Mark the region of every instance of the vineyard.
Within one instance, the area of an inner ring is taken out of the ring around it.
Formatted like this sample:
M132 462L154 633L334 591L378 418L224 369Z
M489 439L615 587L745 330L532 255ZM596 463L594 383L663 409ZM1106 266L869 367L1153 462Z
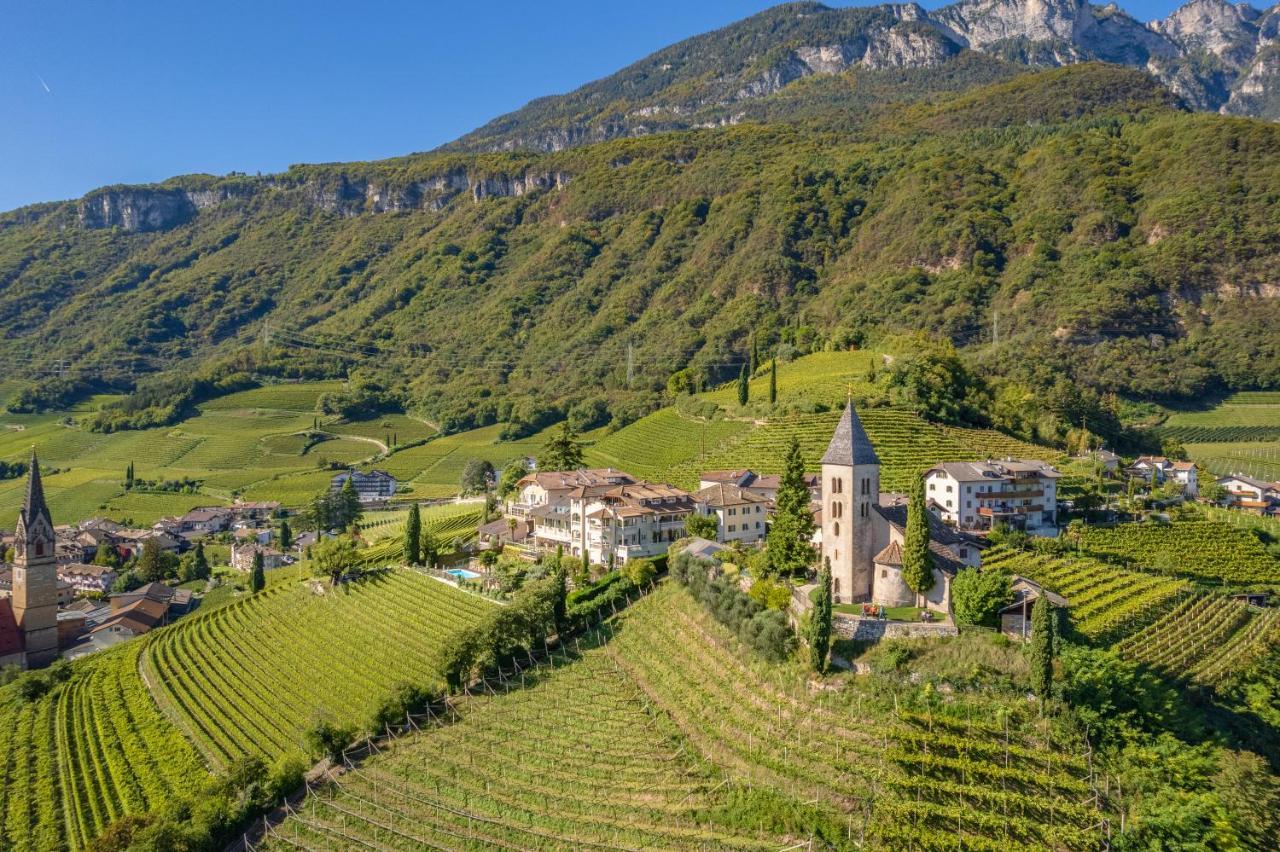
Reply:
M1151 666L1168 676L1214 684L1244 667L1280 637L1280 609L1253 609L1224 595L1199 590L1187 581L1130 570L1084 557L1050 558L1040 554L996 548L984 554L983 568L998 568L1030 578L1067 598L1074 629L1086 639L1102 645L1110 645L1127 658Z
M986 726L980 711L961 716L896 712L879 695L811 697L789 670L762 670L679 588L669 583L624 612L609 643L540 678L534 686L491 698L467 698L460 702L461 722L402 739L301 809L270 835L268 848L496 848L783 848L810 838L769 836L752 817L731 819L730 801L762 795L806 816L805 825L823 822L842 845L990 850L1091 847L1099 814L1084 802L1090 797L1087 768L1066 743L1053 742L1016 707L1008 707L1009 728Z
M429 507L421 510L422 530L431 532L441 547L447 548L458 538L466 540L476 535L477 529L483 515L483 503L461 503ZM404 510L387 513L390 517L375 522L374 526L365 529L364 535L370 546L360 554L366 565L381 566L397 563L404 558L403 533L408 513Z
M490 604L413 571L395 570L316 595L306 587L283 585L204 615L197 614L153 635L147 643L144 670L162 707L214 765L224 766L242 755L274 756L302 749L303 731L320 717L351 724L363 724L377 703L397 682L429 682L434 679L433 656L442 638L475 619ZM370 660L394 661L394 665L367 666Z
M1186 449L1190 457L1199 464L1220 475L1242 473L1269 481L1280 480L1280 434L1270 439L1271 443L1205 443L1187 444Z
M883 355L867 351L834 351L815 353L778 365L777 392L777 403L782 406L801 405L837 406L843 404L849 393L866 394L874 390L867 380L872 365L881 366ZM749 397L752 402L767 402L770 382L768 364L759 367L749 383ZM731 382L722 387L700 394L699 397L726 408L737 408L736 383Z
M35 701L22 701L11 686L0 690L0 849L82 848L120 816L142 812L170 798L174 790L190 790L207 776L196 751L158 711L136 669L143 643L139 640L74 664L71 678Z
M1109 528L1091 527L1082 533L1081 545L1084 550L1118 557L1146 569L1170 575L1190 577L1203 582L1253 585L1280 584L1280 562L1268 552L1256 536L1247 531L1216 521L1179 521L1169 524L1124 524Z
M657 481L664 481L673 469L695 462L702 454L752 430L752 423L736 420L696 420L685 416L671 406L655 412L604 438L586 451L586 463L592 467L612 467L625 470L635 476Z

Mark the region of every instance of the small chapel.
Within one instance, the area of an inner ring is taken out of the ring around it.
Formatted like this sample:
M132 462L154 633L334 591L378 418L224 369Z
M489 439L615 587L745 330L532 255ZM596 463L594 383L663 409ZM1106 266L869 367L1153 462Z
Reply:
M17 521L11 598L0 599L0 663L17 663L28 669L46 667L59 657L56 543L54 527L45 500L37 458L33 451L23 505Z
M903 578L903 554L908 508L908 495L880 491L880 459L851 401L847 404L821 462L822 507L817 514L822 556L830 560L833 582L833 596L836 603L872 603L889 607L918 606L949 615L951 581L962 567L980 565L980 541L949 526L931 511L926 511L930 535L929 549L933 560L933 586L922 595L910 590Z

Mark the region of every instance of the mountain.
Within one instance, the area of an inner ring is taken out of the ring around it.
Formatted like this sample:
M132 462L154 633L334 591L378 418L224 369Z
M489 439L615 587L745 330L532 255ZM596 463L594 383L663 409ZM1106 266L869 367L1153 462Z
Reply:
M1009 77L1025 69L1100 60L1146 70L1196 109L1280 120L1280 5L1265 12L1219 0L1192 0L1165 19L1146 26L1112 5L1099 6L1078 0L965 0L930 13L916 4L834 9L808 2L781 5L721 29L680 42L567 95L543 98L496 119L444 148L457 151L555 150L624 136L811 115L815 111L837 112L848 121L850 89L872 89L873 99L853 95L858 108L887 100L910 99ZM840 78L841 87L814 85L820 78ZM889 94L881 83L896 80Z
M1213 388L1280 385L1280 355L1275 346L1280 235L1273 202L1280 190L1280 126L1187 111L1144 72L1088 63L1030 73L922 101L879 104L853 132L821 120L750 124L621 139L549 153L433 153L377 162L298 166L276 176L187 176L152 186L109 186L70 202L38 205L0 216L0 347L14 409L63 408L82 395L109 389L132 392L100 418L106 429L171 422L193 401L262 379L353 375L361 380L342 405L365 411L398 401L452 429L503 421L529 431L577 406L587 420L628 420L657 406L670 374L691 366L712 382L735 376L751 345L786 355L921 330L951 338L988 373L1044 388L1061 376L1138 398L1196 395Z

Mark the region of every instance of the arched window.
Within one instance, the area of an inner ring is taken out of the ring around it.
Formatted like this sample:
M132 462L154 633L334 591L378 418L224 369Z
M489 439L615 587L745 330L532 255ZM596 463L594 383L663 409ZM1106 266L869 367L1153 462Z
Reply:
M838 536L840 535L840 527L838 522L833 523L833 535Z

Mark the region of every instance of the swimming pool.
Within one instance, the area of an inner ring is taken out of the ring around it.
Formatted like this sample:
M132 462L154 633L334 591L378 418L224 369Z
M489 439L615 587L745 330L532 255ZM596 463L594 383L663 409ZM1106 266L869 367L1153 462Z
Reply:
M459 579L466 579L470 580L474 579L478 579L481 575L475 572L465 569L449 569L445 572Z

